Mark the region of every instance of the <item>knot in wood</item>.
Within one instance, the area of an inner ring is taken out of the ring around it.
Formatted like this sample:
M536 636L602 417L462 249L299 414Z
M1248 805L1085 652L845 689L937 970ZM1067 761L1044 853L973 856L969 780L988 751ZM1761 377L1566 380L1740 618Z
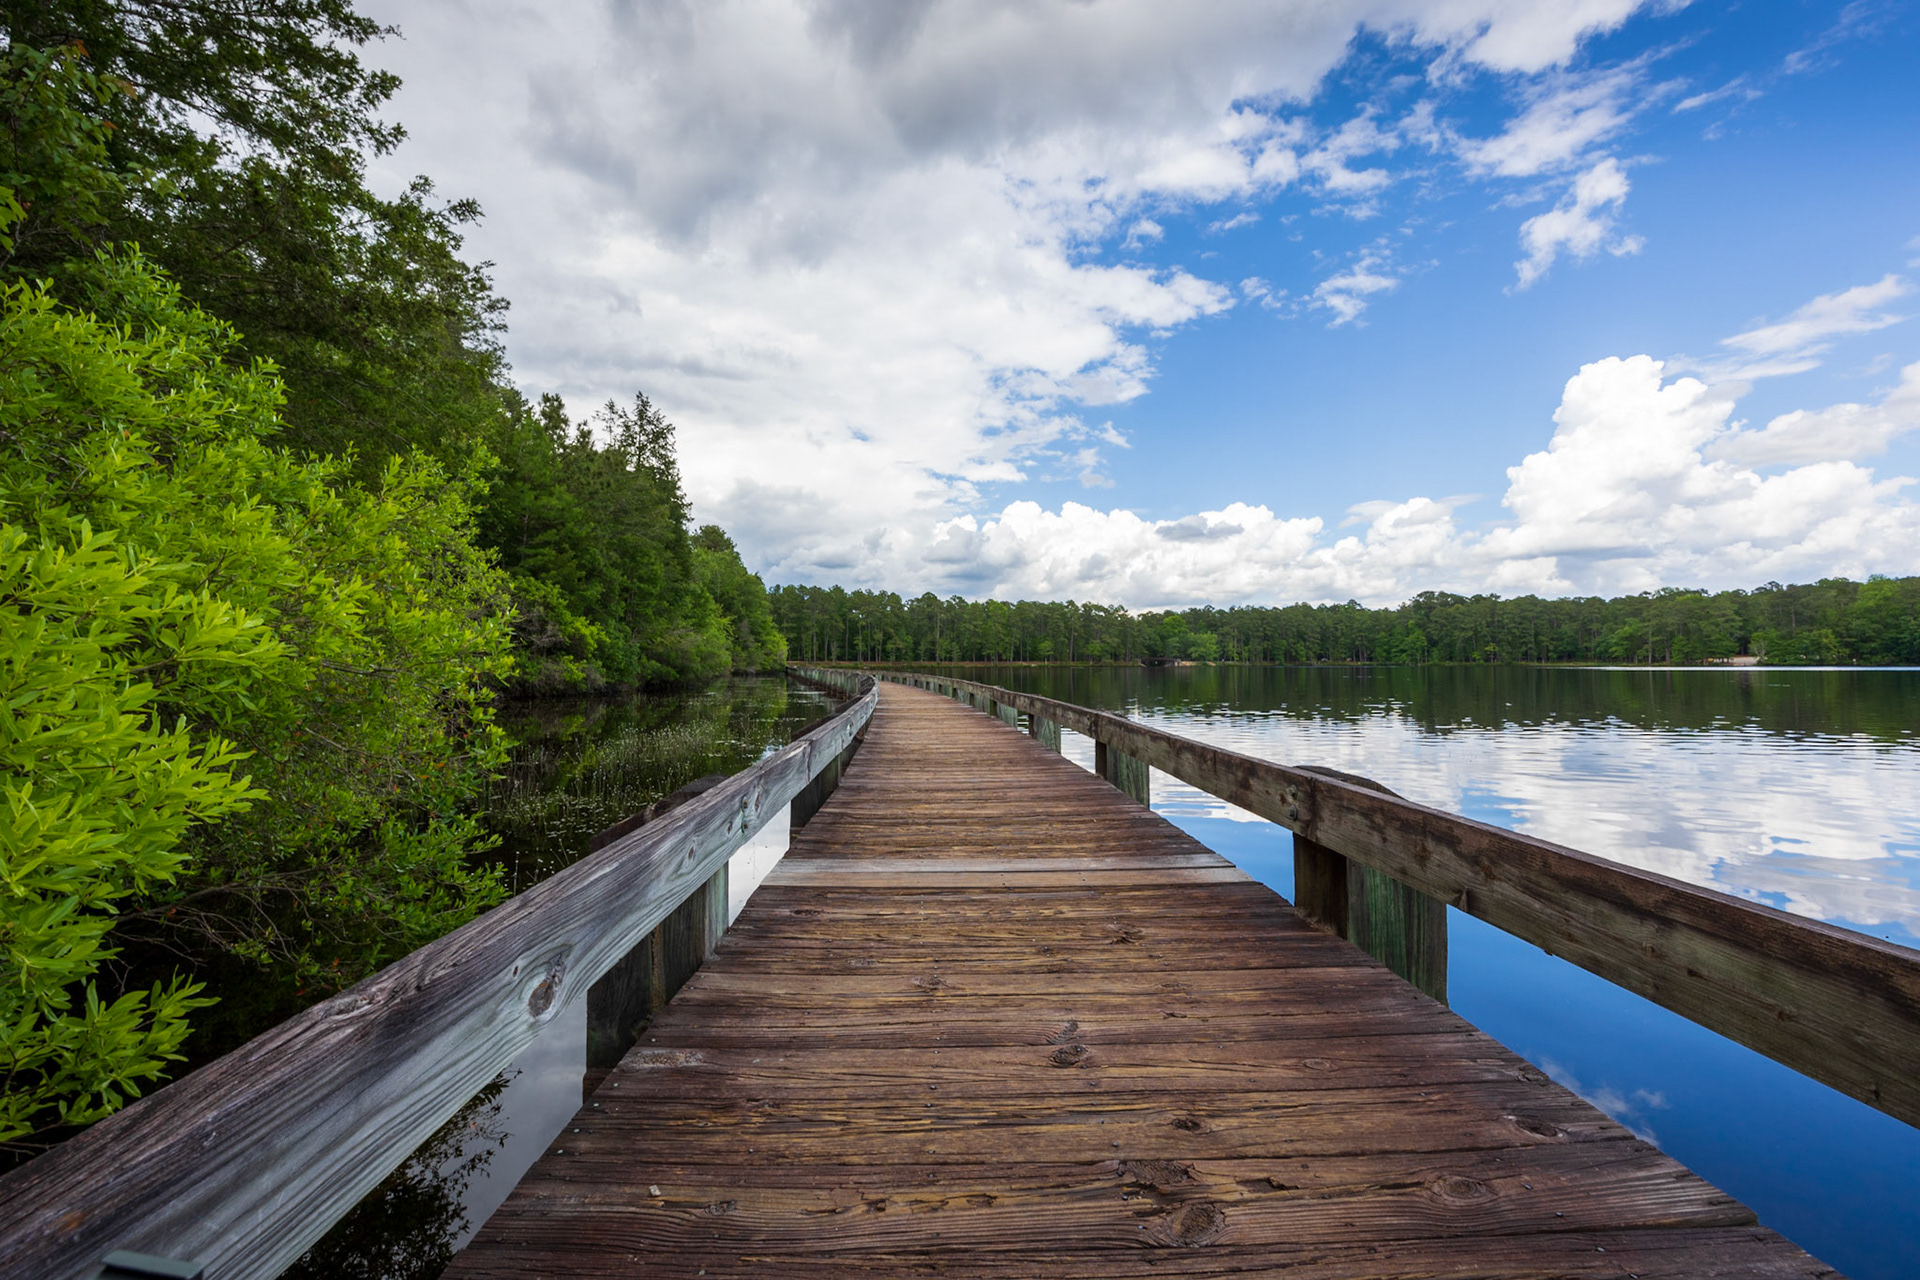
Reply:
M1183 1132L1196 1134L1206 1132L1209 1126L1205 1120L1199 1117L1191 1115L1180 1115L1170 1121L1171 1126Z
M1127 1161L1121 1165L1120 1172L1123 1179L1131 1185L1148 1186L1160 1192L1196 1182L1191 1163L1162 1160L1140 1161Z
M1183 1247L1194 1247L1208 1244L1220 1236L1225 1229L1226 1218L1221 1206L1211 1201L1200 1201L1188 1205L1177 1212L1170 1234L1172 1244Z
M551 974L534 987L529 997L528 1008L530 1015L536 1018L542 1017L554 1006L559 980L559 974Z
M1461 1175L1442 1175L1429 1183L1429 1190L1436 1198L1451 1204L1471 1205L1494 1198L1495 1190L1484 1181Z
M1056 1049L1047 1057L1050 1065L1057 1068L1068 1068L1083 1065L1090 1052L1084 1044L1074 1043Z
M1540 1120L1513 1115L1508 1115L1505 1119L1521 1132L1537 1137L1549 1139L1562 1139L1566 1137L1565 1131L1550 1123Z

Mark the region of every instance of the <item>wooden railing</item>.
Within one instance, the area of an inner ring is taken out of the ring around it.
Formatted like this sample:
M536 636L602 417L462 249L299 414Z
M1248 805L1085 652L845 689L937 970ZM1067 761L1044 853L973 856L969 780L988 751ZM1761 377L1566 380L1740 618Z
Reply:
M0 1179L0 1274L59 1280L93 1277L110 1254L123 1251L189 1263L176 1274L227 1280L276 1276L530 1044L562 1007L633 956L690 899L701 921L694 946L705 951L725 925L726 860L779 809L800 799L824 772L835 775L878 702L873 680L837 672L825 682L852 699L832 716L755 766L713 786L439 940L125 1109Z
M1116 715L945 675L887 673L879 678L946 694L1011 722L1024 713L1034 736L1057 747L1062 725L1094 739L1099 773L1145 804L1149 765L1294 832L1298 906L1430 989L1436 962L1444 991L1445 906L1460 909L1909 1124L1920 1125L1920 952L1402 799L1367 779L1306 767L1286 767L1190 740Z

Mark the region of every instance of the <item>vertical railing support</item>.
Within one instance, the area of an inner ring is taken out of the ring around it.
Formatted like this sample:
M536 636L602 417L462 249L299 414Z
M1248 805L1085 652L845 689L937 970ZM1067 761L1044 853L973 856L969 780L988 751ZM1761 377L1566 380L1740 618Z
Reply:
M855 737L845 750L838 755L795 797L790 806L790 830L796 832L805 827L836 789L847 767L864 738L864 732Z
M1028 714L1028 732L1040 744L1057 753L1061 750L1060 726L1057 721L1037 715Z
M1106 742L1096 739L1095 772L1101 777L1143 806L1150 806L1150 772L1146 762L1111 748Z
M653 1017L713 952L727 925L729 882L727 865L723 865L625 956L589 987L587 1009L587 1094L619 1062ZM602 848L726 780L726 776L714 773L689 784L640 813L600 833L589 846L589 852Z
M1353 861L1296 833L1294 840L1295 906L1312 921L1361 947L1402 977L1444 1004L1447 999L1448 947L1446 905L1383 873ZM1396 793L1367 778L1305 765L1311 771L1391 796Z

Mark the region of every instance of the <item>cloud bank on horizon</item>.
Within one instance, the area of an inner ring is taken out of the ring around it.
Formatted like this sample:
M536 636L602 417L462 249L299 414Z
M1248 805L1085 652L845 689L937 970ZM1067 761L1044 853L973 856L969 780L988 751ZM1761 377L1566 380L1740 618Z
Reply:
M1564 594L1920 570L1920 517L1905 478L1875 469L1920 423L1920 354L1902 325L1913 248L1830 262L1831 275L1722 326L1699 296L1673 307L1702 358L1640 348L1587 349L1552 372L1562 397L1536 403L1532 427L1485 433L1469 418L1429 423L1382 446L1467 456L1487 497L1315 487L1305 434L1353 436L1356 423L1260 428L1255 444L1210 435L1212 383L1188 380L1174 404L1166 366L1227 335L1256 352L1325 342L1411 368L1421 338L1385 332L1392 309L1456 297L1463 316L1542 308L1614 270L1658 268L1685 295L1684 227L1660 211L1691 198L1673 176L1725 135L1760 136L1766 103L1791 101L1864 36L1896 30L1881 5L1839 6L1777 49L1713 46L1724 12L1631 0L1367 0L1363 3L978 0L657 0L560 13L524 4L393 2L373 8L408 37L375 53L407 80L397 113L414 135L392 176L422 168L489 211L475 242L515 306L508 349L525 386L563 391L577 409L642 388L680 425L684 473L699 518L722 522L768 579L1157 605L1343 599L1387 603L1428 588ZM1173 481L1177 456L1213 448L1224 464L1206 481ZM1502 381L1522 358L1490 337L1478 377ZM1841 369L1853 383L1822 382L1785 408L1795 378ZM1760 426L1735 417L1752 400L1776 405Z

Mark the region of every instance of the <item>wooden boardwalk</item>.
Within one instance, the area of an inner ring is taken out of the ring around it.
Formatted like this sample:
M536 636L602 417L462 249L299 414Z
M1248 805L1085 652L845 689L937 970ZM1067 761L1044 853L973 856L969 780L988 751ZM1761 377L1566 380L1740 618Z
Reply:
M721 943L448 1271L447 1276L979 1276L1596 1277L1833 1276L1734 1202L1346 943L1308 927L1284 901L1113 788L1002 723L933 694L886 684L864 744L839 786Z

